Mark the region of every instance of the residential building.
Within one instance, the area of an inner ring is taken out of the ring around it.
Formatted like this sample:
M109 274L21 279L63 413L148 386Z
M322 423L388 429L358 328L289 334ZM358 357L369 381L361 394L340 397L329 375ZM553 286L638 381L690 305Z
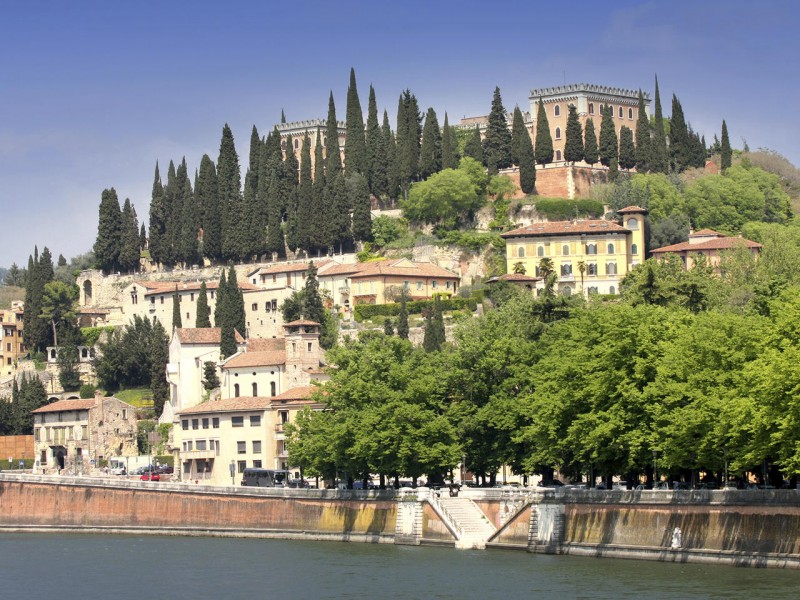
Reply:
M103 397L101 392L97 392L94 398L57 401L32 411L34 418L34 440L35 458L34 469L52 473L66 468L76 473L88 472L101 461L112 456L137 456L137 422L134 407L114 397Z
M690 232L688 241L652 250L651 256L662 259L669 255L676 255L680 257L685 269L691 269L697 262L699 256L719 273L721 261L725 253L729 253L742 248L756 256L760 254L762 244L740 237L730 237L709 229L703 229L696 232Z
M24 305L23 301L13 301L10 309L0 309L0 376L10 376L15 372L17 361L27 353L23 339L24 321L23 323Z
M535 287L539 291L544 288L545 282L541 267L542 260L548 258L557 277L556 290L560 293L567 295L574 293L593 294L619 294L619 283L630 270L644 259L644 231L646 210L635 206L616 211L623 218L624 226L609 220L582 220L536 223L500 234L506 239L507 272L512 273L522 270L527 275L536 277Z

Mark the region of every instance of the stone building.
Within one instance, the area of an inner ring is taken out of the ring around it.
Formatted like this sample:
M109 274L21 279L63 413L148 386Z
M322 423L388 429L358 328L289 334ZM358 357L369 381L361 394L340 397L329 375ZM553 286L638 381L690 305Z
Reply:
M10 309L0 309L0 374L4 377L13 375L16 370L15 366L20 357L24 356L27 352L23 339L24 324L23 323L24 305L23 301L13 301Z
M137 456L137 421L134 407L114 397L103 397L101 392L97 392L94 398L88 399L61 400L32 411L34 418L34 469L52 473L66 468L76 473L87 473L101 461L113 456Z

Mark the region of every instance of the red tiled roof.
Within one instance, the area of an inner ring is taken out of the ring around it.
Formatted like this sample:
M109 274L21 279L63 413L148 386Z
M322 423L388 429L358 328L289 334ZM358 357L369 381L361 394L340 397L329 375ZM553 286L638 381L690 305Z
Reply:
M280 351L273 350L271 351L265 351L245 352L237 354L228 359L223 365L224 369L266 366L286 364L286 352L282 350Z
M177 334L181 342L185 344L220 344L221 340L221 328L177 328ZM242 343L246 340L236 331L235 336L237 343Z
M273 401L292 400L304 400L310 398L316 391L322 389L317 386L310 385L308 386L301 386L290 389L272 398Z
M309 261L293 263L282 263L259 268L249 273L248 277L258 274L271 274L290 273L306 271L308 269ZM312 261L318 269L323 266L331 262L328 258L317 262Z
M627 207L626 207L617 211L616 210L617 214L638 213L646 213L647 210L638 206L632 205Z
M501 234L502 238L521 237L535 237L561 235L588 234L630 233L630 230L614 222L603 220L580 220L578 221L568 221L536 223L520 228L509 231Z
M720 237L697 243L684 242L652 250L651 253L667 253L692 252L714 250L726 250L740 247L753 248L762 248L761 244L743 238L735 237Z
M541 278L534 277L523 274L515 273L510 274L505 274L497 277L493 277L488 280L489 283L497 281L524 282L532 282L539 281Z
M711 236L722 237L726 237L720 233L710 229L703 229L689 234L689 238L696 237L706 237Z
M181 410L176 414L180 415L223 412L227 412L251 410L264 410L269 409L275 397L260 396L256 397L250 396L245 396L205 402L198 405Z
M310 320L299 319L288 323L283 324L283 327L302 326L320 326L320 323Z
M285 350L285 340L281 338L250 338L247 342L247 351L250 352L276 351Z
M161 294L174 293L177 285L178 292L184 292L199 291L201 287L202 282L198 281L192 282L176 282L157 282L157 285L148 287L148 291L144 294L145 296ZM238 281L238 288L245 291L261 289L248 282ZM207 290L216 290L218 286L219 282L215 280L205 281Z
M358 272L351 276L352 279L365 278L379 276L435 277L445 279L451 279L460 280L460 277L454 273L443 268L428 262L414 262L407 259L399 259L397 260L389 260L368 262L359 264Z
M324 273L320 273L320 276L344 275L354 273L358 273L360 264L356 263L351 263L349 264L337 264L325 269Z
M96 397L89 399L67 400L60 400L44 406L30 412L34 413L38 413L59 412L91 409L96 406L97 401Z

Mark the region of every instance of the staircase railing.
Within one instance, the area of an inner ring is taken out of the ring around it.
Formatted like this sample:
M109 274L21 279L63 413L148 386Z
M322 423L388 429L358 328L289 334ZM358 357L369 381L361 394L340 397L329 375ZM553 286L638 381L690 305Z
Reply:
M428 501L434 509L444 519L446 523L457 535L458 539L462 539L464 536L464 530L457 522L441 502L435 490L429 490Z

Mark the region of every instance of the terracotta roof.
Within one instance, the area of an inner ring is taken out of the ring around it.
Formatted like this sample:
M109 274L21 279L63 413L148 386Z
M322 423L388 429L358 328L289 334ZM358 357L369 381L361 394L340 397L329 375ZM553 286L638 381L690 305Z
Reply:
M337 264L333 265L325 270L324 273L320 273L320 276L345 275L346 274L356 273L359 271L360 263L351 263L349 264Z
M177 285L178 292L184 292L199 291L201 287L202 282L198 281L192 282L158 282L157 286L149 287L144 296L160 294L174 293ZM248 282L237 281L239 289L245 291L261 289ZM219 282L215 280L205 281L207 290L217 290Z
M221 340L221 328L177 328L177 334L181 342L185 344L220 344ZM237 343L242 343L246 340L236 331L235 336Z
M498 281L523 282L532 282L539 281L541 278L534 277L523 274L516 273L512 273L490 278L487 282L490 283Z
M247 351L250 352L273 351L285 350L285 340L281 338L250 338L247 342Z
M243 352L232 356L224 363L222 368L226 369L278 365L286 364L286 352L282 350L280 351L273 350L269 351Z
M288 323L283 324L283 327L300 326L320 326L320 323L310 320L299 319Z
M248 277L257 274L269 274L290 273L306 271L308 269L309 261L303 261L305 262L291 263L284 263L272 265L265 267L261 267L249 273ZM317 262L311 261L318 269L323 266L331 262L328 258Z
M290 389L272 398L273 401L292 400L304 400L309 398L315 392L321 389L321 387L310 385L308 386L301 386Z
M260 396L256 397L250 396L245 396L206 402L181 410L176 414L180 415L223 412L228 412L252 410L262 410L269 409L275 397Z
M605 220L581 220L577 221L567 221L536 223L500 234L502 238L521 237L533 237L563 235L621 233L630 233L630 230L616 223Z
M690 233L689 236L690 238L695 237L706 237L711 236L722 237L726 237L720 233L710 229L703 229L698 231Z
M652 250L651 253L665 253L694 252L708 250L725 250L739 247L754 248L762 248L761 244L743 238L735 237L720 237L697 243L684 242Z
M637 213L647 213L647 210L638 206L632 205L616 211L618 214Z
M96 404L96 398L92 398L90 399L66 400L60 400L47 405L32 411L32 413L40 413L57 412L81 410L85 410L93 408Z
M352 275L352 279L365 278L379 276L386 276L431 277L460 280L460 277L454 273L443 268L428 262L414 262L407 259L376 261L359 264L358 272Z

